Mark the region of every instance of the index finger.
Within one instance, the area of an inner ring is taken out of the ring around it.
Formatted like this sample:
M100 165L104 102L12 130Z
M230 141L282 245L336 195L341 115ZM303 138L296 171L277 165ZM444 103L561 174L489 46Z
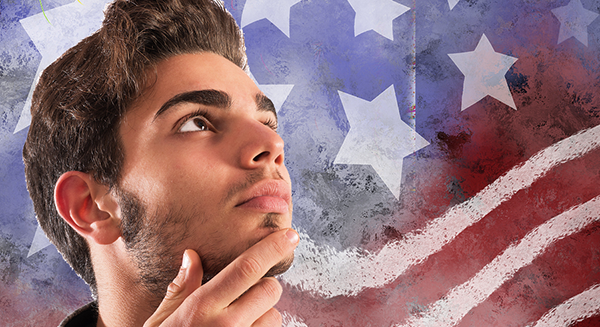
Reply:
M202 289L205 295L214 296L213 300L219 307L224 308L228 306L262 278L273 266L291 255L299 240L298 234L292 229L288 229L275 232L269 235L254 245L244 252L206 284Z

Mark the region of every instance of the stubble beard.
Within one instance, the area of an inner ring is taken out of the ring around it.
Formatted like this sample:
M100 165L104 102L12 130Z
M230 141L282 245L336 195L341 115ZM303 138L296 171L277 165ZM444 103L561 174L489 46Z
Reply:
M170 208L159 210L149 214L147 208L135 194L122 190L117 190L122 216L122 231L123 239L127 249L137 266L139 275L138 282L152 299L152 306L157 307L165 296L168 286L177 275L181 264L183 251L180 243L193 237L190 233L190 222L204 215L196 209L186 213L183 208ZM203 253L198 249L193 249L200 255L203 271L203 284L209 281L238 257L242 253L225 253L216 251ZM293 254L272 267L264 276L271 277L284 273L292 266ZM266 214L263 221L262 226L276 230L276 214ZM248 241L243 250L247 249L257 243L260 239Z

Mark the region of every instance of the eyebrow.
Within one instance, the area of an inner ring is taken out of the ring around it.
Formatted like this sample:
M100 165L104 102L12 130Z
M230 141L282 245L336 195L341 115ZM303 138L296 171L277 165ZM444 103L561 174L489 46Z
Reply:
M231 100L228 94L222 91L214 90L197 90L188 92L181 93L174 96L162 105L160 109L156 113L153 120L155 120L175 106L182 103L194 103L209 106L225 109L229 109L231 106Z
M268 97L263 94L257 94L255 97L255 101L257 105L257 110L259 111L263 111L272 112L274 115L277 122L277 113L275 107L273 103Z
M193 103L220 108L225 109L231 109L232 101L229 95L225 92L217 90L196 90L178 94L174 96L162 105L155 115L153 121L177 105L183 103ZM255 97L255 101L257 106L257 110L271 112L275 115L275 119L277 120L277 114L273 102L263 94L257 94Z

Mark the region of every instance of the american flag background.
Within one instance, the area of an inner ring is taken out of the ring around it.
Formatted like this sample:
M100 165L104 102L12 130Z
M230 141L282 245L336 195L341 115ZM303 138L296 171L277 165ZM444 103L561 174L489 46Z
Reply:
M600 17L599 0L225 0L224 4L244 30L251 76L277 106L281 134L286 143L286 162L293 181L294 227L302 234L294 266L280 278L285 291L278 305L286 326L600 326ZM70 312L91 299L86 285L75 275L39 230L25 186L21 150L29 123L29 95L39 73L69 47L99 27L106 0L63 1L1 0L0 5L0 256L0 326L54 326Z

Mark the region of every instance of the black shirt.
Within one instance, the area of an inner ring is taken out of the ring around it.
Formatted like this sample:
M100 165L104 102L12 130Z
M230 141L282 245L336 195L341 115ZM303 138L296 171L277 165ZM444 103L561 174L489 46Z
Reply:
M96 327L98 318L98 310L96 302L92 302L78 309L72 313L62 321L59 327Z

